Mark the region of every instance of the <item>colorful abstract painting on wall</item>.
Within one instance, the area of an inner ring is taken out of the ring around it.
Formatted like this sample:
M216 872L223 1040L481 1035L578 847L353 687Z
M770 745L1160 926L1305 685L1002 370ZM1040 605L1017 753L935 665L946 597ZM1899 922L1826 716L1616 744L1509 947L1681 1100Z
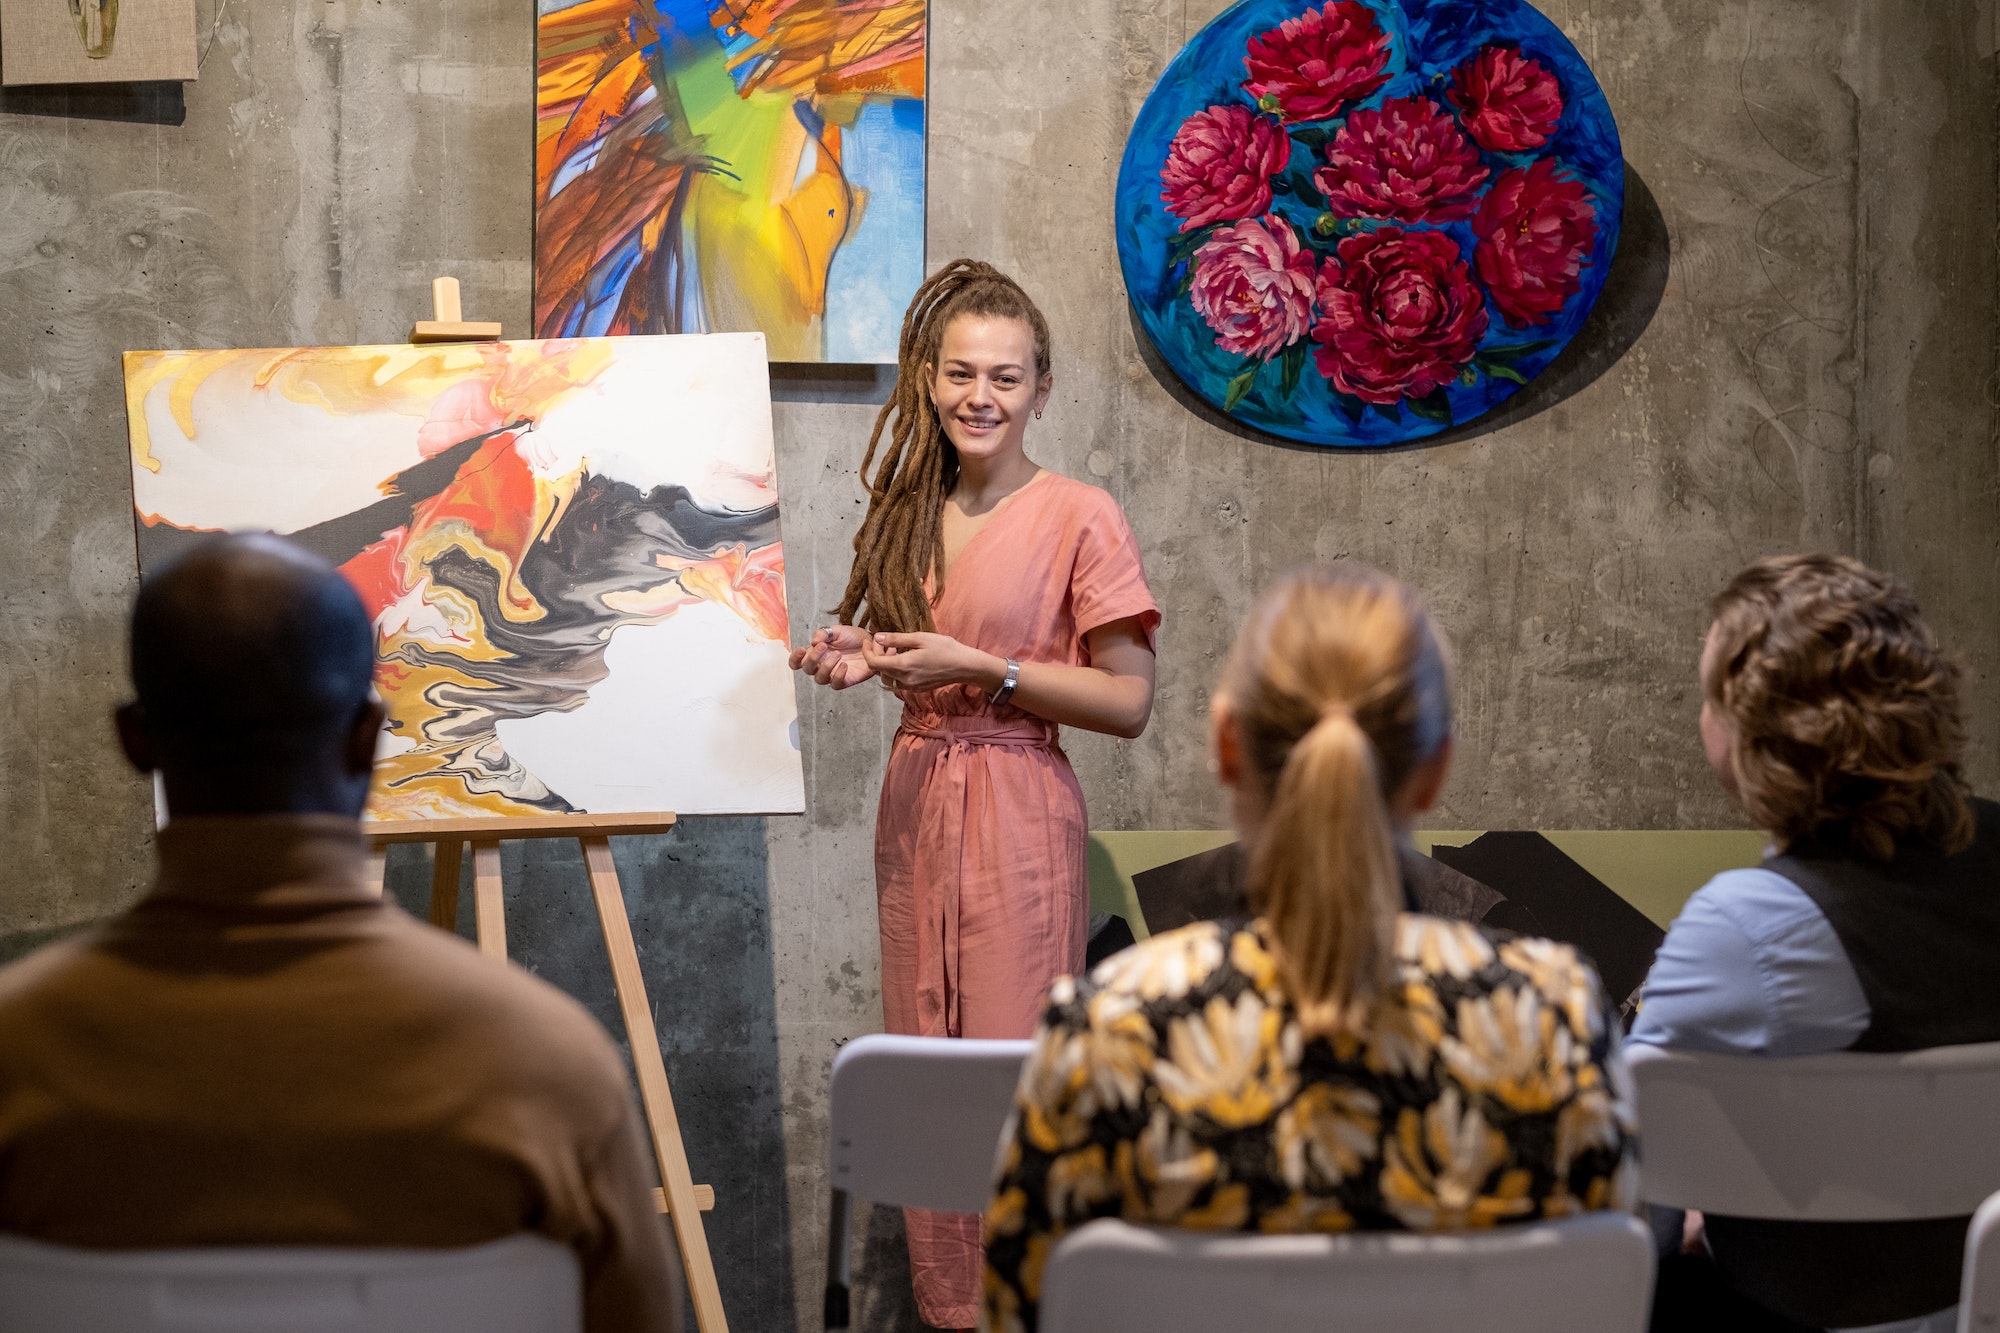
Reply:
M894 362L903 309L924 276L926 0L538 0L534 320L539 337L761 330L777 361Z
M1177 376L1229 415L1284 438L1320 445L1379 446L1415 440L1477 418L1540 374L1578 331L1604 283L1619 236L1624 191L1622 153L1610 108L1586 64L1558 28L1523 0L1240 0L1204 28L1173 60L1142 108L1123 157L1115 205L1119 252L1128 292L1150 338Z
M141 574L210 531L276 531L317 551L342 568L375 618L378 687L390 711L368 814L378 821L562 814L799 812L804 806L787 626L766 357L761 334L447 345L127 353L125 369Z

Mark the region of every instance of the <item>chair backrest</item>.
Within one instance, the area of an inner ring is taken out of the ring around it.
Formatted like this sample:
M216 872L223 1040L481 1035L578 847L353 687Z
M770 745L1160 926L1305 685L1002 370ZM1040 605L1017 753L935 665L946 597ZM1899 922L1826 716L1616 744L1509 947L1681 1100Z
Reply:
M1968 1231L1962 1275L1957 1327L1959 1333L1989 1333L2000 1328L2000 1193L1994 1193L1976 1211Z
M0 1333L410 1333L581 1333L581 1270L573 1250L538 1236L522 1235L471 1248L438 1250L246 1247L137 1251L78 1250L0 1236Z
M830 1185L853 1197L888 1204L964 1212L983 1212L990 1200L1001 1135L1031 1042L932 1038L879 1034L858 1038L843 1047L833 1063L830 1092Z
M1044 1273L1039 1327L1046 1333L1205 1333L1220 1329L1254 1329L1261 1333L1317 1333L1337 1329L1405 1333L1643 1333L1649 1316L1654 1266L1651 1232L1628 1214L1596 1213L1557 1222L1445 1235L1398 1233L1262 1236L1155 1229L1112 1220L1093 1221L1058 1243Z
M1894 1221L1969 1215L2000 1186L2000 1135L1993 1126L2000 1109L2000 1042L1901 1053L1846 1053L1788 1058L1764 1058L1681 1052L1630 1043L1625 1057L1637 1083L1643 1150L1643 1192L1649 1203L1754 1218L1811 1221Z

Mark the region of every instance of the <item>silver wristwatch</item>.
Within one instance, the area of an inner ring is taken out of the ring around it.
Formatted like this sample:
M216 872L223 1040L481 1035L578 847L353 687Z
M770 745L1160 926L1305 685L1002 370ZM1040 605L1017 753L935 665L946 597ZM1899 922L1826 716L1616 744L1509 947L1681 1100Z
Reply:
M1020 663L1013 659L1007 659L1004 679L989 700L990 705L997 707L1008 703L1017 688L1020 671Z

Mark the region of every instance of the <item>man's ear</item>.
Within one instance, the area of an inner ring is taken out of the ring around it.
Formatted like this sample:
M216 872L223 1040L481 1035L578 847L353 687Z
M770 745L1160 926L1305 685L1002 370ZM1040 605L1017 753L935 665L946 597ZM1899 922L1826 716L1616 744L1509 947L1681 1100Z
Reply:
M146 716L142 707L136 700L119 705L114 712L114 723L122 751L135 770L142 774L152 774L158 766L157 755L147 728Z
M349 775L362 776L372 772L381 732L386 720L386 709L379 695L371 689L356 717L347 739L343 756L345 766Z
M1412 771L1397 799L1398 814L1406 821L1427 812L1436 806L1448 777L1454 748L1453 738L1447 736L1435 752Z
M1235 788L1242 781L1242 749L1240 736L1232 710L1226 698L1218 695L1211 702L1210 717L1211 747L1218 779L1225 787Z

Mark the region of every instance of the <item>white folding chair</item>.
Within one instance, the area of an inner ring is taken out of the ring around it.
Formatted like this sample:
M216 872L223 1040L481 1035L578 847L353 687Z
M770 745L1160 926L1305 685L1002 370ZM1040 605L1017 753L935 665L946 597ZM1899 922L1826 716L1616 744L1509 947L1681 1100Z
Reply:
M573 1250L538 1236L520 1235L477 1247L441 1250L248 1247L131 1251L80 1250L0 1236L0 1333L412 1333L581 1333L581 1271Z
M1972 1215L2000 1185L2000 1133L1994 1133L1994 1108L2000 1105L2000 1042L1899 1053L1838 1053L1786 1059L1684 1052L1628 1043L1624 1053L1636 1082L1644 1148L1643 1192L1650 1203L1748 1218L1797 1221L1904 1221ZM1951 1324L1933 1316L1879 1328L1910 1329Z
M991 1198L1002 1132L1031 1042L932 1038L879 1034L859 1038L842 1047L832 1067L829 1114L831 1207L824 1325L830 1330L849 1327L849 1234L855 1197L886 1204L960 1212L983 1212Z
M2000 1193L1994 1193L1976 1211L1968 1231L1956 1327L1957 1333L1992 1333L2000 1328Z
M1649 1317L1654 1265L1652 1233L1629 1214L1593 1213L1561 1221L1449 1234L1254 1235L1170 1230L1101 1219L1084 1226L1058 1243L1044 1272L1039 1320L1043 1333L1208 1333L1223 1329L1254 1329L1261 1333L1464 1333L1643 1333Z
M2000 1134L1994 1131L1995 1108L2000 1106L2000 1042L1889 1054L1847 1052L1794 1058L1766 1058L1683 1052L1627 1043L1624 1055L1637 1084L1643 1140L1643 1191L1649 1203L1751 1218L1805 1221L1891 1221L1971 1215L2000 1185Z

